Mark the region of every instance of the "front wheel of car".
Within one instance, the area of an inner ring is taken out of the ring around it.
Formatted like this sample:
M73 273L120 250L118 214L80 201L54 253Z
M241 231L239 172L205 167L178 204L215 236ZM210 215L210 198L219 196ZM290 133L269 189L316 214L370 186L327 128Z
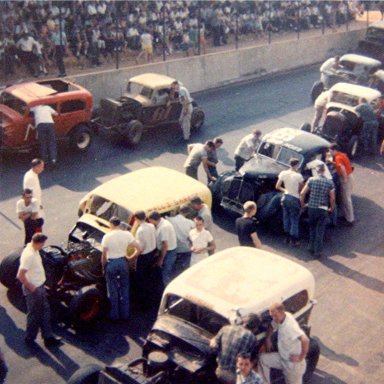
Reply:
M144 130L144 126L143 125L140 121L136 120L133 120L128 123L124 123L120 126L119 131L125 143L130 146L136 146L141 140L142 135Z
M77 370L69 379L67 383L68 384L97 384L98 382L99 374L102 369L102 367L96 364L89 364Z
M320 81L316 81L318 82L315 82L311 90L311 97L312 103L314 103L319 95L324 91L324 86L322 82Z
M352 136L348 143L347 152L347 153L350 158L351 159L355 158L357 154L359 142L358 138L355 134L355 136Z
M196 131L200 130L203 125L205 120L205 116L204 112L201 108L197 107L196 106L193 110L191 118L191 127L193 131Z
M71 133L70 136L70 147L74 150L80 152L84 152L88 150L91 145L92 141L92 131L88 126L84 125L80 125L76 127L75 127Z
M3 258L0 265L0 281L3 285L9 289L15 289L19 287L20 283L16 277L18 270L20 262L20 256L23 249L16 249L10 253L10 254Z

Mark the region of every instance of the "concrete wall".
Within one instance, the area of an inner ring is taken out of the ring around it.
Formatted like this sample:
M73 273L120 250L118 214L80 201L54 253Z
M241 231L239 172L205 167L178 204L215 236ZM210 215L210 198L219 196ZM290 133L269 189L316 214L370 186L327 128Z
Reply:
M357 41L365 35L365 29L347 32L343 32L321 35L319 30L319 35L310 37L302 37L298 40L275 42L273 44L227 51L156 63L89 74L74 76L74 80L89 89L93 93L96 105L101 98L108 97L116 98L123 93L129 78L142 73L151 72L169 75L182 81L192 93L247 79L288 70L320 62L337 53L352 52L357 45Z

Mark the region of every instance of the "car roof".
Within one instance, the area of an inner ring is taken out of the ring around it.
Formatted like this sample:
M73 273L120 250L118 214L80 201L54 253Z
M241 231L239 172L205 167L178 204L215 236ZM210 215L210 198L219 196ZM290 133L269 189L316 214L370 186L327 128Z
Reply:
M331 87L330 91L333 92L340 92L367 99L369 102L378 98L382 95L381 94L378 90L363 86L354 84L346 83L341 82L336 84Z
M136 76L133 77L128 81L138 83L148 87L153 88L170 87L170 86L175 80L175 79L168 76L154 73L147 73Z
M366 56L355 54L344 54L340 59L341 63L343 61L349 61L366 66L371 67L378 66L382 65L380 61Z
M283 145L304 153L311 150L315 148L321 147L328 148L330 144L327 140L319 136L309 132L295 128L286 127L282 128L276 129L268 133L263 136L262 141L270 142L270 143Z
M195 196L205 197L206 202L210 205L211 201L211 193L207 186L200 182L178 171L164 167L147 167L112 179L95 188L87 195L96 195L115 203L133 213L140 210L147 212L157 210L161 212L165 212L177 205L189 202Z
M165 294L174 294L213 310L231 322L236 311L240 310L242 314L254 313L259 314L263 312L274 302L281 302L306 289L310 300L314 297L315 282L312 273L304 267L290 260L271 252L254 248L240 246L223 250L191 267L176 278L165 288Z

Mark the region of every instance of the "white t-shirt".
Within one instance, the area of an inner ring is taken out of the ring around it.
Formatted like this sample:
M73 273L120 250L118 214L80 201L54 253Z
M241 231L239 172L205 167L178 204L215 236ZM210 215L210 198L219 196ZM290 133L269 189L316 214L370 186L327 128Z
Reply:
M33 107L32 106L31 110L34 114L34 118L36 127L40 124L43 123L49 123L54 124L54 122L52 116L56 115L56 111L54 109L47 105L41 105Z
M152 35L151 35L148 33L144 33L140 36L142 46L152 46Z
M19 270L23 269L27 271L26 274L28 281L37 287L43 285L46 279L45 271L43 266L41 257L38 251L34 250L30 242L24 249L21 255L20 259L20 263Z
M150 223L144 222L142 222L138 228L136 234L136 238L142 250L142 254L147 254L155 250L156 248L156 229L154 225Z
M39 205L37 199L33 198L32 198L30 203L28 206L25 204L25 200L22 198L18 200L16 204L16 212L17 214L22 213L39 213Z
M34 169L31 169L25 173L23 181L23 189L31 189L33 193L33 197L37 200L39 207L39 217L44 217L42 202L42 193L39 180L39 175L32 170Z
M200 165L202 161L208 157L208 155L204 144L200 143L195 143L197 144L193 144L193 147L188 156L184 164L184 168L191 167L196 167L196 168Z
M317 98L316 98L314 106L315 106L315 109L324 108L326 108L326 106L330 99L331 92L330 90L322 92Z
M158 249L161 250L163 241L167 241L168 249L168 251L177 249L177 240L175 231L172 224L167 220L163 218L161 218L160 222L158 225L156 230L157 246Z
M246 160L249 160L254 154L258 148L260 141L254 137L256 136L252 133L244 137L240 142L235 151L235 155L236 155Z
M209 231L205 229L201 230L203 231L198 232L196 228L195 228L191 230L189 234L189 238L192 244L192 247L200 249L203 248L207 248L209 243L213 241L213 237ZM192 252L191 263L191 265L193 265L205 258L208 257L208 251L206 251L202 253L196 253Z
M192 103L192 99L189 92L184 86L180 86L179 89L179 94L180 98L184 98L186 99L188 103Z
M196 226L192 220L188 219L181 214L179 214L174 217L167 218L173 226L176 234L177 240L177 253L182 253L191 251L190 250L189 235L190 230Z
M277 329L278 335L278 350L280 355L283 360L288 361L291 354L298 355L302 352L301 348L302 348L301 342L298 338L305 334L303 330L302 330L297 322L294 318L292 314L286 312L286 316L282 324L277 324L273 322L272 323L273 328Z
M299 198L299 184L304 182L303 176L299 173L290 169L281 172L278 179L282 181L284 183L285 193L293 196Z
M126 256L127 252L127 247L135 241L134 237L130 232L119 229L115 229L105 235L102 240L102 246L107 249L107 259L109 260L121 257Z

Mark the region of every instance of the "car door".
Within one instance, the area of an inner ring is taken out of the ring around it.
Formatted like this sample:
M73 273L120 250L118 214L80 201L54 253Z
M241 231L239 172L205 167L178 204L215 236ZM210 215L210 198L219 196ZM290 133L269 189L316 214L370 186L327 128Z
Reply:
M55 129L57 137L62 137L67 135L72 129L75 126L82 122L87 121L86 101L81 98L73 98L75 99L65 100L60 102L58 111L59 115L55 119Z

